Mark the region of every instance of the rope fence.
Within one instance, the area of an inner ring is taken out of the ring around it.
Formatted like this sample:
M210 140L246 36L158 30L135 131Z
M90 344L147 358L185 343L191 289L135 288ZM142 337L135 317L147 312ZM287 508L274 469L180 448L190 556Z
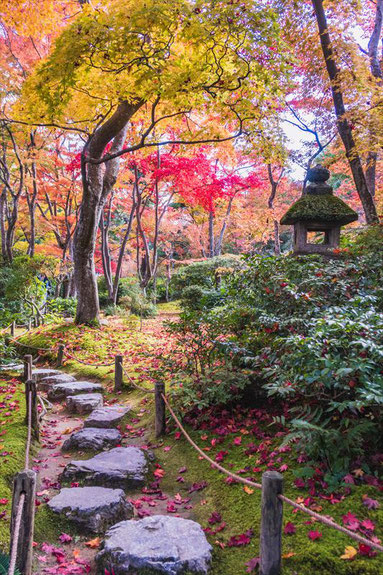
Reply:
M68 352L64 343L60 343L57 349L45 350L52 352L58 351L57 366L61 366L64 356L84 365L95 367L110 367L114 365L114 392L123 390L124 378L134 388L144 393L154 394L155 414L155 433L157 438L166 433L166 409L168 410L176 425L193 449L214 468L237 482L261 491L260 572L264 575L279 575L281 568L283 527L282 522L283 504L286 504L310 516L318 522L342 533L356 541L378 551L383 552L383 545L356 533L337 523L333 519L322 515L283 495L283 476L275 471L268 471L262 474L262 483L258 483L229 471L206 454L191 437L175 413L165 392L165 384L156 381L153 389L145 388L137 384L123 366L123 355L116 355L113 362L96 364L89 363ZM33 435L38 438L39 421L37 403L41 405L40 419L52 407L51 403L37 395L36 384L32 379L32 356L25 356L24 371L27 407L27 436L24 471L17 475L14 482L14 491L12 503L11 544L11 560L8 575L14 575L15 566L23 566L22 574L31 575L31 565L33 533L34 495L32 508L30 504L30 493L35 493L36 485L36 474L29 470L30 449ZM25 474L35 474L29 477L29 488L25 486L28 482ZM33 346L24 345L32 350ZM22 488L17 484L22 482ZM41 348L34 348L41 352Z
M16 329L27 328L23 335L29 331L31 330L33 324L37 326L38 321L36 317L32 316L33 317L30 317L27 323L23 324L19 324L18 325L16 321L13 321L5 327L0 330L0 335L6 334L9 330L10 335L14 337Z
M26 414L27 434L25 450L24 470L16 474L13 483L11 522L10 561L7 575L14 575L17 566L23 575L32 575L32 569L35 502L37 478L36 472L30 469L30 457L32 437L39 438L38 401L36 382L32 380L32 355L27 355L24 359L24 372L26 407Z
M133 387L140 391L144 392L145 393L150 393L154 394L155 392L156 391L148 388L145 388L140 386L136 383L134 381L129 374L125 369L123 366L122 362L120 362L120 363L123 373Z
M368 539L338 524L332 520L319 514L311 510L305 506L296 502L282 494L278 494L278 499L291 506L311 516L324 525L331 527L347 535L360 543L365 544L379 551L383 552L383 546ZM239 482L254 488L257 489L262 489L262 484L249 480L229 471L209 457L192 439L185 429L176 415L165 395L161 393L161 396L165 404L179 429L190 444L196 451L216 469Z
M86 366L93 367L110 367L114 365L115 361L113 360L112 362L108 363L104 363L96 364L87 362L81 359L70 353L64 349L64 354L66 357Z
M19 543L20 531L22 517L25 500L25 495L26 494L22 493L19 500L17 508L15 524L14 529L14 536L13 543L10 556L10 560L8 572L8 575L14 575L15 569L16 569L17 553Z

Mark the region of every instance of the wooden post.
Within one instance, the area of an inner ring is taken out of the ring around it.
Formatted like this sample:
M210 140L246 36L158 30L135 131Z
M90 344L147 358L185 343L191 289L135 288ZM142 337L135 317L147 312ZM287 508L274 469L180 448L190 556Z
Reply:
M16 323L14 320L11 325L11 336L14 337L15 335L16 327Z
M156 437L160 437L160 436L165 434L166 426L166 420L165 403L162 395L165 395L165 383L156 382L155 385L155 433Z
M115 355L115 365L114 386L114 391L117 392L122 390L123 386L123 370L122 368L123 356L119 355Z
M32 431L35 439L39 440L39 429L38 412L37 389L37 385L35 381L31 380L27 380L25 384L26 409L26 423L28 423L29 405L29 396L31 391L32 426Z
M14 531L19 500L21 495L24 494L25 498L24 502L17 549L17 559L16 563L18 568L23 575L32 575L32 560L34 524L36 485L37 476L35 471L30 470L26 470L17 474L14 479L13 486L12 506L11 517L11 535L10 548L12 551L12 545L16 535Z
M25 382L32 379L33 360L32 355L25 355L24 358L24 382Z
M64 354L65 346L64 344L59 344L58 348L57 361L57 366L58 368L62 367L64 358Z
M266 471L262 476L261 524L260 545L260 575L280 575L281 571L282 535L282 522L283 506L282 502L277 496L283 492L283 479L282 475L275 471Z

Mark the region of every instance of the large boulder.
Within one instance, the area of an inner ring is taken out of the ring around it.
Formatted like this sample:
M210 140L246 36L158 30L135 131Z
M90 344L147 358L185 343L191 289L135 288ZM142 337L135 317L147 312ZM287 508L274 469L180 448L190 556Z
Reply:
M143 486L148 470L148 460L147 453L138 447L130 446L128 447L117 447L108 451L99 454L88 460L73 460L66 466L61 476L62 479L68 481L84 481L90 485L106 485L115 487L128 488Z
M77 488L63 488L60 493L51 499L48 503L49 508L55 513L63 515L83 528L96 533L104 532L108 527L119 521L133 517L133 506L126 500L124 492L120 489L113 489L101 487L79 487Z
M58 375L54 375L45 377L39 381L37 385L39 390L44 391L49 391L53 385L58 384L67 383L71 383L76 381L75 377L68 374L60 374Z
M91 393L85 394L70 396L66 397L66 405L69 411L74 412L81 414L90 412L97 408L102 407L103 403L103 396L99 393Z
M128 406L116 405L111 406L106 406L97 409L93 411L90 415L84 422L84 426L87 427L109 428L116 427L121 421L124 416L132 409Z
M85 428L74 433L63 443L62 448L63 451L74 450L91 450L100 451L109 448L116 447L121 441L122 437L119 431L115 429Z
M85 393L102 393L103 389L102 385L97 383L84 381L78 382L74 381L69 383L61 383L53 385L48 394L48 397L53 400L62 399L68 396L72 396Z
M170 575L177 575L189 573L207 574L209 567L212 549L200 525L194 521L175 517L158 515L147 517L138 521L130 520L119 523L107 530L101 551L97 554L98 573L103 574L105 569L113 572L117 575L126 575L134 573L139 573L143 570Z

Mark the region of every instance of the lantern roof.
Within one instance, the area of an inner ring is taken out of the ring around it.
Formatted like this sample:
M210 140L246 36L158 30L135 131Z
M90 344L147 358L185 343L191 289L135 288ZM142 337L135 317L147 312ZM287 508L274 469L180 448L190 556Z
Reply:
M293 204L280 220L281 225L291 225L300 222L309 224L310 223L324 224L335 227L348 224L358 219L358 214L342 200L333 194L333 188L326 183L330 176L329 170L321 165L318 165L308 170L307 177L309 181L301 198Z

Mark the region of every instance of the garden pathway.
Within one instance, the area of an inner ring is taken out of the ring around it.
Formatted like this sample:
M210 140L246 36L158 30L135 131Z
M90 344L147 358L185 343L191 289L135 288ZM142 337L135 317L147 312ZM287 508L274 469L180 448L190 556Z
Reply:
M44 524L50 525L57 538L57 525L63 525L59 547L46 542L42 543L36 553L36 575L44 573L59 574L93 573L99 575L113 573L120 575L133 573L139 575L142 569L150 568L153 572L174 575L187 572L207 573L211 554L211 548L200 525L189 519L188 500L177 500L176 514L166 515L171 498L161 492L155 478L154 454L147 448L145 433L134 436L131 424L125 425L130 411L130 405L117 405L112 397L104 403L102 385L91 382L78 382L74 377L55 370L36 369L33 373L39 392L46 393L53 406L44 418L41 430L42 444L33 466L39 474L37 505L47 504L48 509L41 509L45 515Z

